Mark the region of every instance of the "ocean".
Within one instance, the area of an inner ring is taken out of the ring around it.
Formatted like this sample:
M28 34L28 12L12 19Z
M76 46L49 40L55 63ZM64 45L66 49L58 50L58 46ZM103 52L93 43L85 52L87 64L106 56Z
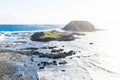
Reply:
M8 32L19 31L31 31L44 30L55 29L61 27L61 25L11 25L7 24L9 25L0 25L0 33L1 31L3 32L10 31Z
M55 45L59 46L63 45L65 46L64 49L67 50L71 50L71 49L75 50L79 50L82 52L75 55L71 57L74 59L70 60L69 57L61 60L65 60L69 63L67 65L59 66L48 66L45 70L41 70L39 71L35 65L36 64L32 65L25 69L28 73L25 72L25 75L30 75L29 70L33 69L37 70L38 75L40 80L120 80L120 65L119 61L120 61L119 41L117 32L113 30L106 30L104 31L88 32L87 31L85 36L79 36L80 38L73 41L67 42L58 42L56 41L50 42L49 45ZM48 44L49 43L40 42L35 42L30 40L29 38L32 33L27 33L27 32L36 31L56 29L63 27L63 26L55 26L49 25L51 26L46 26L22 25L0 25L0 31L5 32L3 33L5 34L1 33L0 38L0 44L7 43L8 45L8 42L12 44L13 43L16 41L28 41L28 43L22 44L16 44L18 45L14 47L12 46L8 48L2 46L2 48L0 45L0 49L4 49L17 50L22 49L20 48L33 47L33 46L38 47L43 46ZM23 56L24 62L25 62L29 64L29 59L31 58L27 56ZM12 61L8 61L8 62L13 64L16 65L20 62L20 66L21 64L22 66L22 60L21 63L19 60L18 62ZM45 58L43 60L43 58L39 60L37 56L34 60L39 61L44 60L51 61L51 59ZM14 33L13 31L23 31L26 33L22 33L18 32L20 34L12 34ZM63 73L59 71L59 70L63 69L67 71ZM80 56L80 58L77 58L77 56ZM45 52L48 52L46 51L42 50ZM84 79L81 78L85 77L84 78ZM92 43L94 44L89 44Z

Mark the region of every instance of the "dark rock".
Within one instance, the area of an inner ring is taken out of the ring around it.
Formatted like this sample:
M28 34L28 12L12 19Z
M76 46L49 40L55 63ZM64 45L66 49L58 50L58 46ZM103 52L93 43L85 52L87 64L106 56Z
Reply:
M60 71L65 72L67 70L62 70Z
M53 61L53 65L57 65L57 62L55 61Z
M34 60L35 59L31 58L31 61L34 62Z
M41 62L42 65L45 66L52 64L51 62Z
M77 58L80 58L80 56L77 56Z
M25 67L28 65L24 64Z
M70 31L84 31L88 32L95 31L96 30L94 25L87 21L72 21L64 27L63 30Z
M72 57L69 58L72 59Z
M67 52L63 52L63 51L64 50L60 49L61 50L56 53L51 53L47 54L49 53L44 53L36 51L28 52L21 52L21 54L30 55L39 55L39 57L42 57L45 58L43 57L56 59L60 58L64 58L68 56L70 56L76 54L76 52L72 50L71 50ZM31 57L31 61L35 61L32 59Z
M40 66L40 63L38 63L38 66Z
M44 46L46 47L41 47L41 49L53 49L58 47L56 46Z
M63 51L63 49L52 49L51 52L55 52L54 53Z
M75 51L72 50L68 52L62 52L55 54L45 54L43 53L39 54L39 57L44 57L57 59L58 58L64 58L68 56L70 56L76 53L75 52Z
M44 67L39 67L39 69L44 69Z
M29 43L26 41L16 41L13 43Z
M59 64L67 64L67 62L65 61L61 61L63 62L59 62Z
M56 46L52 46L54 47L48 47L48 49L53 49L58 47Z
M89 42L90 45L95 44L91 42L90 44Z
M5 47L12 47L10 45L6 45Z
M24 48L20 50L37 50L39 49L34 47L30 47L28 48Z
M77 39L71 34L62 34L64 35L60 35L58 38L58 41L71 41Z
M41 49L48 49L48 47L41 47Z
M18 77L22 77L24 75L20 74L19 73Z

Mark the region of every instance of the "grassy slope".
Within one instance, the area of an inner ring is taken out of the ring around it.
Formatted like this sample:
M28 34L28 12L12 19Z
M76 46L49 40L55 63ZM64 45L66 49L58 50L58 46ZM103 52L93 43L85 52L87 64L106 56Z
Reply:
M45 34L42 36L40 36L40 39L51 38L57 38L59 34L60 36L61 32L57 31L47 31L43 33Z

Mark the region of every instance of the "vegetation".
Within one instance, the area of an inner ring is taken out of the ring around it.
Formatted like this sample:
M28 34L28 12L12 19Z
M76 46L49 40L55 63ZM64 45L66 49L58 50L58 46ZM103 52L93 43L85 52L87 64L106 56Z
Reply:
M52 31L38 32L35 33L31 36L31 40L34 41L48 42L51 41L70 41L75 39L75 36L74 38L73 34L67 32L63 32L52 30Z
M56 39L58 36L59 34L60 36L61 32L53 30L52 31L48 31L44 32L44 35L40 36L40 39L51 38Z

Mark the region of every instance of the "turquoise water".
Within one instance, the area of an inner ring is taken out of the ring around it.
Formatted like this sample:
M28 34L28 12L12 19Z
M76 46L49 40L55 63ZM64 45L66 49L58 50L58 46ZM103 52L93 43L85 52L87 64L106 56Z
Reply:
M46 30L59 28L62 26L54 25L0 25L0 31L11 31L9 32L14 31L29 31L42 30Z

